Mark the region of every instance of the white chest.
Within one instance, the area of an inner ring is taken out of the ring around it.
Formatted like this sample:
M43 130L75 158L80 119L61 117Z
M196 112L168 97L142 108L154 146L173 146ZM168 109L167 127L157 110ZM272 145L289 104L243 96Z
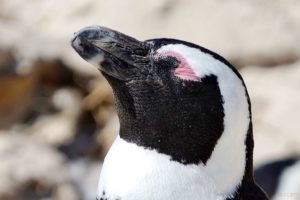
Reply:
M98 198L105 197L110 200L167 200L190 200L194 199L217 200L224 200L228 194L216 185L215 177L209 175L209 169L202 165L183 165L177 162L171 161L169 156L160 154L153 150L148 150L131 143L129 143L118 137L114 143L105 159L101 174L97 192Z

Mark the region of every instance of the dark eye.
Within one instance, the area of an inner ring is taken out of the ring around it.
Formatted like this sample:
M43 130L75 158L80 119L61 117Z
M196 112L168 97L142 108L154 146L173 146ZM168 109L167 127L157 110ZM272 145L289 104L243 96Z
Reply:
M158 58L156 63L160 66L163 66L173 68L177 67L180 62L181 61L178 61L175 57L169 56L165 56L167 57L162 57Z

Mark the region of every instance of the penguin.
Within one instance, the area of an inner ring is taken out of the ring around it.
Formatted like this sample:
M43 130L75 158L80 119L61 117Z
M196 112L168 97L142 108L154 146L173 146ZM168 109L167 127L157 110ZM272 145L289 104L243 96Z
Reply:
M163 38L140 41L117 31L102 26L90 26L82 29L75 34L71 42L72 46L81 57L99 69L112 87L117 111L120 123L119 134L114 142L105 158L101 172L97 193L97 200L266 200L267 196L254 181L253 174L253 140L250 99L244 82L240 74L229 62L219 55L207 49L192 43L175 39Z

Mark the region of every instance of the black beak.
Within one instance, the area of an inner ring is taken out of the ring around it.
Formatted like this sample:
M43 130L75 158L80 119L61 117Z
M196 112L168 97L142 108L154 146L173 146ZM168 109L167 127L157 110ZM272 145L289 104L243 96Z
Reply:
M72 46L81 57L92 64L101 69L100 70L109 75L119 79L124 80L130 79L132 74L136 74L145 66L149 64L150 60L150 44L146 42L142 42L135 39L122 33L104 27L96 26L94 27L88 27L81 29L78 33L77 32L72 40Z

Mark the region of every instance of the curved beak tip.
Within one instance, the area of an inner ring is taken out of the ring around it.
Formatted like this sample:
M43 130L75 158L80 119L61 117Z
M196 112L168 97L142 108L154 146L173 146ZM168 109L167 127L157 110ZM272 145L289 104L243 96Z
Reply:
M87 61L98 68L102 65L103 61L105 60L110 69L109 70L107 65L105 70L102 71L108 71L116 73L120 73L120 71L124 71L127 65L137 67L149 60L148 54L150 51L150 46L146 42L142 42L135 39L122 33L110 29L105 27L95 26L90 26L80 30L74 34L71 41L71 45L80 56Z

